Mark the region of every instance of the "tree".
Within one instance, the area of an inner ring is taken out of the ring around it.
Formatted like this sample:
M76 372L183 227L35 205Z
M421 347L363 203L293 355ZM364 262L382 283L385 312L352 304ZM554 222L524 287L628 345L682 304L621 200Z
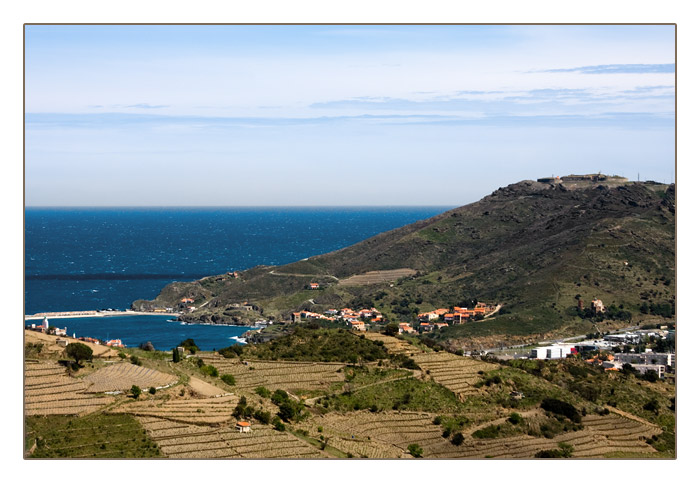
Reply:
M409 445L408 446L407 448L409 452L414 458L421 458L423 453L423 449L418 445L414 443Z
M460 432L458 432L452 437L451 442L453 445L457 446L461 445L464 441L464 435Z
M76 364L80 364L80 360L91 360L93 353L92 349L88 346L84 344L80 343L72 343L67 345L66 350L67 355L75 360Z
M390 323L388 324L387 324L384 330L384 334L391 336L394 336L398 334L398 330L399 330L398 324L394 323Z
M178 350L177 347L173 349L173 362L178 363L176 362L180 362L180 355Z
M154 387L150 387L149 389L149 393L152 395L156 394L156 388Z
M135 397L133 398L138 399L141 393L141 389L140 387L136 385L132 385L130 392Z

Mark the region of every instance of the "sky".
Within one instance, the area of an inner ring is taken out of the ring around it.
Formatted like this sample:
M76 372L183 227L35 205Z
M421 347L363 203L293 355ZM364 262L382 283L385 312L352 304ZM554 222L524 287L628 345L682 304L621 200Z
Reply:
M675 27L671 25L269 25L207 26L29 25L25 27L25 202L27 206L200 206L427 205L456 206L473 202L507 184L538 177L599 172L668 183L675 180Z

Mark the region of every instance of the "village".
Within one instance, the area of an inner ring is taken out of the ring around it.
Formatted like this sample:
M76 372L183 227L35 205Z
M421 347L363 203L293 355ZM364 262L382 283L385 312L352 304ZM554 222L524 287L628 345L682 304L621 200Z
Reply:
M480 320L494 314L500 309L500 305L493 306L478 301L473 308L455 307L451 310L446 308L441 308L428 312L418 314L418 319L414 322L398 322L398 333L422 333L440 329L455 324L461 324L471 320ZM362 331L367 331L371 324L382 324L386 322L386 318L375 307L355 310L349 308L325 310L323 314L307 311L293 312L290 321L296 323L304 321L321 320L336 322L343 322L353 330Z

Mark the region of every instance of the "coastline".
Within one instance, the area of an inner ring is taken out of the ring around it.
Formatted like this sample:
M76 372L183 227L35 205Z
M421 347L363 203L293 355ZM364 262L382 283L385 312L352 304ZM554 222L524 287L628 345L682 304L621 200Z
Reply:
M108 311L85 311L46 312L30 315L25 315L24 320L41 320L45 317L51 319L73 318L92 317L126 316L132 316L130 315L140 316L144 315L153 316L178 316L182 314L178 312L163 313L147 312L141 312L129 310L120 311L116 310Z

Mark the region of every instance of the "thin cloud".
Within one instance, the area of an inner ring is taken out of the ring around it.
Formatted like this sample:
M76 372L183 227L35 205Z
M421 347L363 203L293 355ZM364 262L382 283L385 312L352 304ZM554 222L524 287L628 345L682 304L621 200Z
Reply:
M564 73L575 72L585 74L641 74L664 73L675 73L675 64L614 64L576 67L572 68L550 69L534 71L530 71L530 73Z

